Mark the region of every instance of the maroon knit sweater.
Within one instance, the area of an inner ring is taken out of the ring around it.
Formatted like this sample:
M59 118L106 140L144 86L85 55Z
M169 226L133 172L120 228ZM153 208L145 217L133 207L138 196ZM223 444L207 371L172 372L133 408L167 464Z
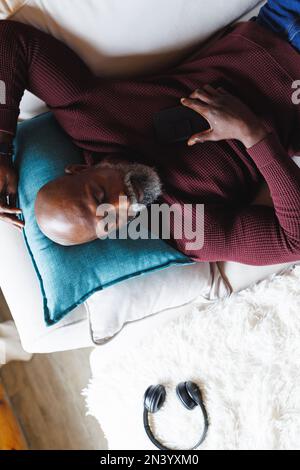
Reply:
M7 85L7 103L0 105L0 129L14 134L19 110L19 103L25 87L47 103L63 128L77 145L95 157L110 153L122 153L128 158L154 166L158 169L164 184L163 200L169 204L200 203L205 204L205 242L203 248L192 252L186 249L186 239L172 241L179 249L198 261L230 260L249 264L262 265L300 260L300 170L290 157L300 149L300 108L292 104L292 82L300 78L300 56L290 45L253 22L241 24L231 29L214 45L164 73L132 80L111 80L95 77L71 50L53 38L35 29L15 22L0 21L0 77ZM239 97L272 129L268 137L247 151L242 144L236 141L210 142L189 148L186 144L163 145L156 142L153 127L153 115L160 110L178 105L180 99L206 83L222 86ZM251 205L264 179L268 184L275 208Z

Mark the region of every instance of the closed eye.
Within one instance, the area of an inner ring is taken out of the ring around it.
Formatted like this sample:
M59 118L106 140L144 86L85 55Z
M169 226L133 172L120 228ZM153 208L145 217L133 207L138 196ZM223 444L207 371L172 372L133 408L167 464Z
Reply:
M94 198L97 204L97 205L102 204L104 203L106 199L106 195L102 187L101 189L97 190L94 195Z

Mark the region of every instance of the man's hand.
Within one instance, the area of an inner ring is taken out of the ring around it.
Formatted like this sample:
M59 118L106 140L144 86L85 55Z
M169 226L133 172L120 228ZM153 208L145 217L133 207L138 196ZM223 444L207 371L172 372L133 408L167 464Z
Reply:
M221 88L216 89L209 85L205 85L201 90L197 90L191 94L189 98L184 98L181 100L182 104L194 110L207 119L212 129L203 133L194 134L188 141L188 145L193 145L197 143L202 143L206 141L216 141L234 139L241 141L248 149L262 140L266 136L268 132L254 113L244 104L238 99Z
M17 228L21 230L24 228L24 222L19 220L17 216L23 212L20 209L16 208L16 198L18 179L17 173L11 161L11 157L0 156L0 221L8 222L13 225Z

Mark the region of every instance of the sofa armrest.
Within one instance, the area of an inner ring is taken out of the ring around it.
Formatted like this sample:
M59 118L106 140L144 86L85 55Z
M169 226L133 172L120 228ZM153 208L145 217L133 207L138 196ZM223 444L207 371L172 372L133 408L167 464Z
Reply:
M38 280L23 238L22 234L9 225L0 222L0 257L1 261L0 280L0 286L18 330L24 350L31 353L46 353L92 346L92 343L86 309L84 304L76 309L63 321L53 327L47 327L44 322L43 307L43 300Z

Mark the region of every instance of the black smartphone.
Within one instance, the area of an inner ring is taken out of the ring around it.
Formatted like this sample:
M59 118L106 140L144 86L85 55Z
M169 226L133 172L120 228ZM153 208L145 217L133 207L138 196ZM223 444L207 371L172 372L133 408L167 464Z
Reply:
M211 129L209 122L202 116L193 110L182 105L177 107L166 109L159 112L154 116L154 126L157 139L161 142L170 144L187 141L193 134L207 131Z

